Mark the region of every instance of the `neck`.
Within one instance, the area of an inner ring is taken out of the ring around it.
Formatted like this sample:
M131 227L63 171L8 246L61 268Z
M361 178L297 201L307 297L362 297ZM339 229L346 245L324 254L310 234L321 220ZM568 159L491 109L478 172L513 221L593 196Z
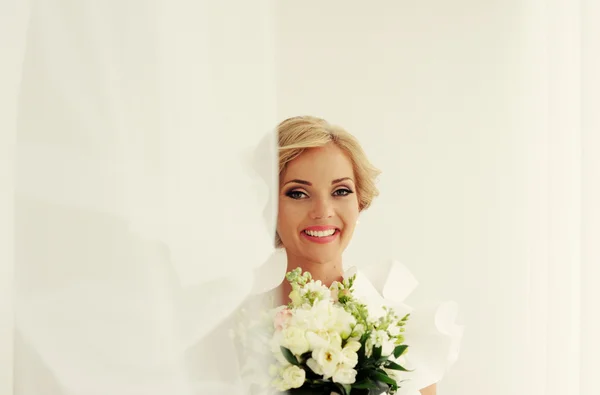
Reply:
M299 267L305 272L308 271L314 280L320 280L324 285L329 286L335 281L342 281L343 277L343 269L341 256L337 259L331 262L324 263L312 262L302 257L299 257L291 254L286 251L287 259L287 272L291 271ZM289 294L291 291L291 286L287 280L284 280L279 289L283 303L289 303Z

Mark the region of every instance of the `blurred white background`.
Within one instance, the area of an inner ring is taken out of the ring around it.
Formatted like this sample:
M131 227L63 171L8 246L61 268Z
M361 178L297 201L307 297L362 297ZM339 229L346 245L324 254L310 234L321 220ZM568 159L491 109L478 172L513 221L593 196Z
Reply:
M44 366L12 333L11 278L20 272L20 289L41 298L68 283L119 272L121 263L133 261L137 250L160 256L151 268L132 265L128 275L147 270L139 284L159 307L148 316L162 342L152 354L159 361L171 363L168 343L178 336L165 322L173 313L169 295L163 292L166 274L160 253L164 243L181 257L200 258L228 245L215 242L208 251L198 251L186 225L234 221L231 211L205 210L223 202L204 187L192 189L184 181L199 169L206 174L233 174L239 171L229 158L211 156L211 145L237 144L228 152L232 159L261 138L263 130L290 116L308 114L323 117L355 134L382 173L379 198L363 216L347 255L348 261L366 262L395 258L407 265L421 283L410 302L455 299L461 307L459 321L466 326L460 359L439 385L439 394L468 395L594 395L600 392L594 369L600 365L599 325L593 314L600 280L600 190L599 32L600 6L594 0L460 1L290 1L228 4L206 1L97 3L30 1L2 2L2 114L2 146L20 154L17 206L6 192L7 237L2 236L6 253L0 262L0 394L25 394L44 384L45 395L63 394L51 377L52 359ZM198 285L202 274L192 259L180 259L175 270L181 282ZM160 226L169 206L176 209L171 220L182 226L169 236ZM14 153L1 168L4 184L13 186ZM232 203L239 188L215 182ZM178 175L170 196L162 189L171 174ZM235 268L213 265L212 280ZM138 235L160 241L147 248L139 245ZM58 185L60 168L72 171L68 182ZM25 266L14 267L15 246ZM11 217L17 211L15 235ZM178 149L186 153L178 163ZM203 228L204 237L215 229ZM59 263L63 272L52 272Z
M396 258L409 267L421 284L412 299L415 303L454 298L461 307L460 321L466 326L461 355L454 369L440 385L440 394L475 394L484 389L486 394L517 394L524 383L528 360L514 357L516 350L526 349L527 296L527 230L526 199L528 138L523 111L532 93L524 75L528 62L541 61L532 56L533 42L529 40L523 5L515 2L462 0L456 1L372 1L367 8L362 2L281 2L278 7L278 101L280 118L302 113L317 115L344 127L359 138L374 164L383 171L379 184L381 195L363 215L347 257L360 262Z
M373 161L383 172L380 183L381 196L363 216L346 258L359 262L395 258L407 265L422 283L410 300L415 303L452 298L461 305L460 319L466 327L460 359L439 385L439 394L591 394L599 392L591 371L599 362L590 349L598 350L589 302L600 299L592 281L598 281L598 208L599 152L597 111L591 106L598 101L598 52L598 30L591 15L600 16L594 2L540 1L430 1L402 1L352 2L330 1L281 2L278 6L278 113L281 118L305 113L323 117L348 129L359 138Z

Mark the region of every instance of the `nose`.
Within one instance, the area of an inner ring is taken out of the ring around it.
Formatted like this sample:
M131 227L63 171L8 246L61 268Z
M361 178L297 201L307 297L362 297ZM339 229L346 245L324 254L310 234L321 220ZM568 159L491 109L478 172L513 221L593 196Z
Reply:
M313 206L311 209L311 219L323 219L330 218L334 216L334 210L333 205L329 198L318 198L313 200Z

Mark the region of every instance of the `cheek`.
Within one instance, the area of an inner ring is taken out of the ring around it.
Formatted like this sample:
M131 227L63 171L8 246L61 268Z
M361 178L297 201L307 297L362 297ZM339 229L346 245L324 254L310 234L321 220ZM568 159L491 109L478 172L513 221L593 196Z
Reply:
M345 228L348 230L353 231L356 225L359 216L359 212L358 203L356 199L353 201L347 202L342 208L341 206L340 215L343 220Z
M356 222L360 212L358 199L354 195L354 198L346 200L340 208L343 213L344 217L350 221Z
M280 200L279 203L278 215L277 226L277 230L280 235L284 237L289 234L294 233L298 225L298 215L297 210L295 210L285 201Z

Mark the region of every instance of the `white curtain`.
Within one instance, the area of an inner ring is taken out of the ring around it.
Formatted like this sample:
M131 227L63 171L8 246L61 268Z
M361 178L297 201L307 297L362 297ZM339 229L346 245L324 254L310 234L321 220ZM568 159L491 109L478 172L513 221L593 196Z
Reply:
M0 47L2 51L0 55L0 196L0 220L2 224L0 234L0 394L13 394L13 330L14 326L13 311L14 245L14 201L13 197L14 189L14 170L17 100L22 71L22 61L24 54L26 29L29 15L29 6L27 1L1 1L0 6Z
M529 71L532 105L524 111L530 111L531 129L527 130L529 159L528 168L529 299L528 348L526 352L529 369L528 394L600 394L596 371L600 365L598 333L597 304L600 299L598 287L600 280L600 210L600 119L598 111L600 80L600 31L597 24L600 13L598 1L579 1L550 0L531 2L528 31L537 44L536 50L529 55L531 60Z
M235 371L222 378L198 367L210 360L224 361L231 350L224 347L222 356L207 355L199 345L258 285L254 275L272 253L275 212L276 147L273 130L276 123L270 1L222 3L210 1L34 1L5 4L9 68L3 70L3 98L9 101L3 122L13 154L8 174L14 171L14 234L7 240L14 254L6 276L6 297L14 295L14 304L2 304L2 358L2 393L58 395L71 394L236 393Z
M592 0L583 0L581 10L582 19L581 90L582 106L581 110L582 142L582 158L581 162L582 186L581 210L580 214L582 219L581 258L582 269L581 274L581 345L583 351L581 355L580 394L591 394L600 393L600 381L597 376L597 370L600 365L600 321L597 315L597 305L600 300L600 230L600 114L597 107L600 102L600 24L600 2Z

